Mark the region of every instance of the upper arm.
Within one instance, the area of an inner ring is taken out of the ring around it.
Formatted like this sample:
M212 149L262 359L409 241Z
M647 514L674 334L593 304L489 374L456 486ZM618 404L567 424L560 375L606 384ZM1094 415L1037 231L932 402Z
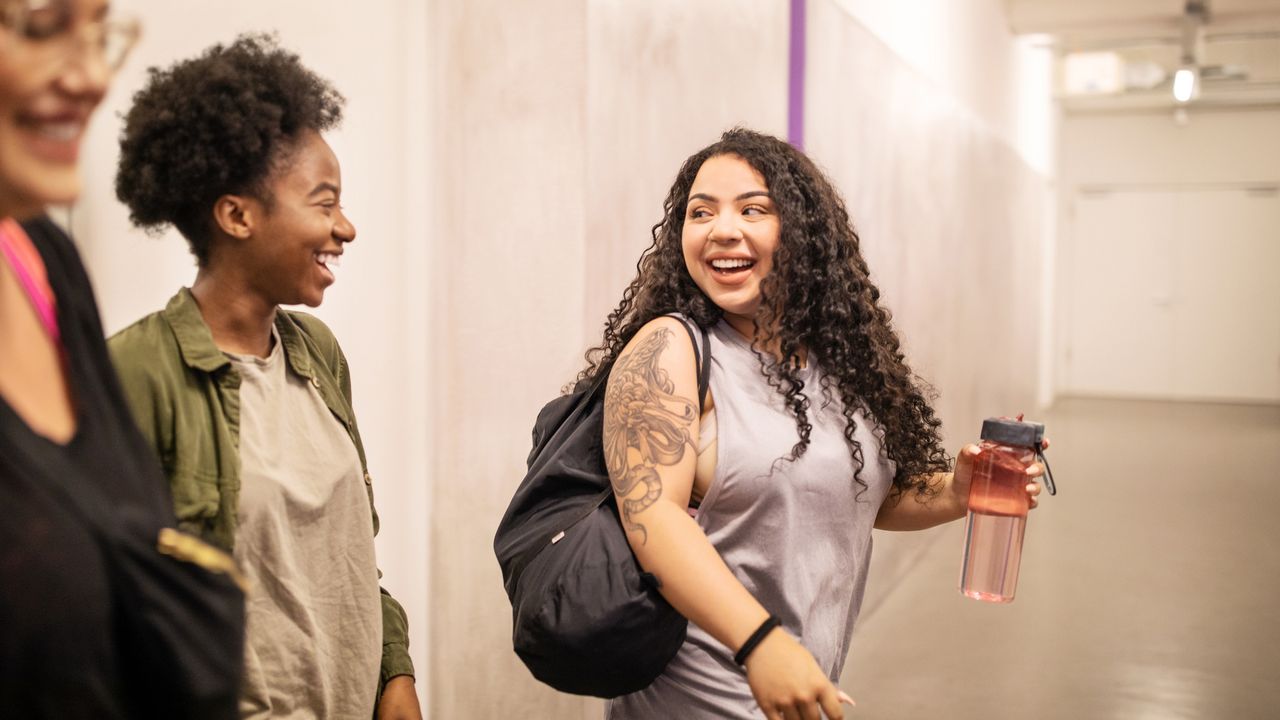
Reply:
M696 360L693 348L681 321L663 316L647 323L625 347L610 372L605 398L603 430L604 453L623 524L634 540L644 543L647 539L644 512L662 500L684 508L688 505L694 478L699 427Z
M165 450L166 426L171 427L171 422L166 423L166 417L171 417L172 409L169 403L162 401L163 390L161 381L156 377L156 360L153 356L150 362L144 360L149 354L125 337L118 335L108 340L108 347L113 365L120 382L131 416L148 443L162 457Z
M407 616L401 604L384 589L380 589L380 597L382 610L383 645L380 678L380 685L385 685L391 678L402 675L414 675L414 669L408 650L408 627Z

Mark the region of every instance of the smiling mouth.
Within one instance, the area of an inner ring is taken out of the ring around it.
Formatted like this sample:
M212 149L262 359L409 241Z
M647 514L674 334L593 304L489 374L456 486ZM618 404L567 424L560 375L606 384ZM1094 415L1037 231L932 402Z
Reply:
M733 275L751 270L755 266L755 261L747 258L717 258L707 262L715 273L726 276Z
M50 140L61 142L75 141L80 135L83 129L83 124L77 121L49 121L47 122L30 122L24 124L34 133Z
M340 266L341 255L338 253L320 252L315 254L315 259L316 263L326 270L332 276L336 268Z
M78 157L80 140L86 127L82 119L64 117L50 118L28 117L19 117L17 125L29 138L28 147L37 154L51 160L59 162L75 162Z

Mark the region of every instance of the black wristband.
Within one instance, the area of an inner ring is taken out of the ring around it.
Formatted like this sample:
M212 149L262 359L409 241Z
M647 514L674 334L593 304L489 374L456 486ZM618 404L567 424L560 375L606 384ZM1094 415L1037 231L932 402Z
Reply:
M781 625L781 621L778 617L770 615L752 634L744 643L734 656L734 662L740 666L744 665L747 658L772 630Z

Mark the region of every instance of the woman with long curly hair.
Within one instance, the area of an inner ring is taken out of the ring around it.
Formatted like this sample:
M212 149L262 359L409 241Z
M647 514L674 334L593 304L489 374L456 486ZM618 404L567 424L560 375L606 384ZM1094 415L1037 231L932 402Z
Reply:
M167 472L182 527L233 553L251 579L241 712L244 718L343 717L421 718L408 654L405 610L379 586L375 561L372 483L351 402L351 374L337 339L319 319L280 305L318 306L335 278L333 268L357 232L341 207L342 179L337 157L321 135L341 120L343 97L269 37L248 35L163 70L154 70L125 118L116 188L136 224L150 230L172 225L183 234L197 262L193 287L180 289L163 310L149 315L110 339L110 347L136 419Z
M851 701L836 688L860 605L870 558L872 529L922 529L964 516L975 445L966 446L953 470L925 389L907 364L843 203L833 185L804 154L777 138L736 128L685 161L664 203L664 215L619 306L609 316L601 346L591 350L579 382L608 372L603 443L623 525L640 564L659 578L663 596L690 621L687 641L651 687L610 701L609 718L793 718L842 717L840 702ZM694 348L671 312L710 330L710 387L699 416ZM1028 475L1027 491L1034 505L1040 466Z

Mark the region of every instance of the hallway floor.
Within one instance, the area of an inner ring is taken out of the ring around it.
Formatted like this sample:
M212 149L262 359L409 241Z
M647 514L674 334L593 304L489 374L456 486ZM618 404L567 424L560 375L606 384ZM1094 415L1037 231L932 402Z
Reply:
M867 598L841 684L860 703L850 718L903 719L1163 720L1280 718L1280 411L1280 407L1070 399L1060 401L1045 419L1053 445L1048 454L1060 492L1030 514L1016 602L997 606L964 598L955 591L963 538L963 522L938 530L912 557L907 573L873 571ZM894 541L878 532L877 543Z

